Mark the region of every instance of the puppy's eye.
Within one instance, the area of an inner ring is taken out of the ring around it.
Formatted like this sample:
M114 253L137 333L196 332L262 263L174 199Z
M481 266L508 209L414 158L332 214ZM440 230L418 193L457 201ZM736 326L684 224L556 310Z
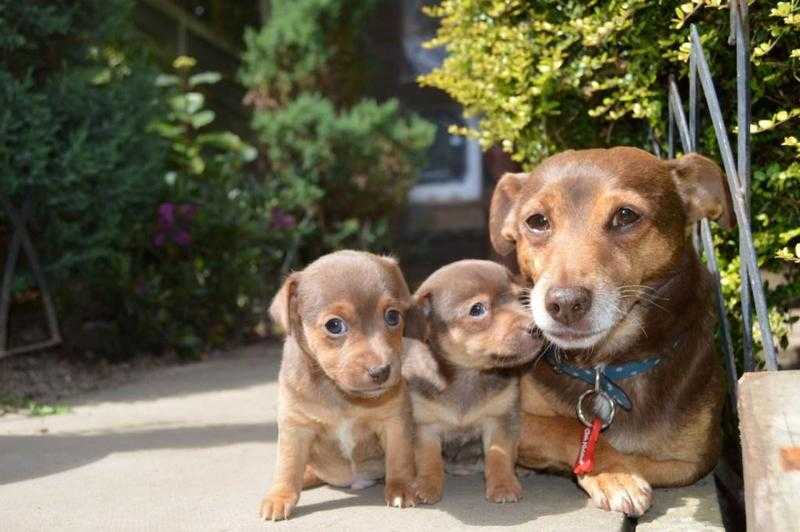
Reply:
M534 214L526 219L525 223L529 230L536 233L547 232L550 228L550 221L545 215L541 214Z
M385 314L385 321L388 326L392 327L396 327L400 322L401 318L401 314L398 310L394 309L388 309Z
M487 309L483 303L476 303L470 308L469 315L472 317L482 317L487 313Z
M622 207L616 211L611 221L611 228L616 229L620 229L631 225L638 221L641 217L639 214L630 208L626 207Z
M347 324L343 319L339 318L332 318L327 321L324 326L327 332L334 336L341 336L347 332Z

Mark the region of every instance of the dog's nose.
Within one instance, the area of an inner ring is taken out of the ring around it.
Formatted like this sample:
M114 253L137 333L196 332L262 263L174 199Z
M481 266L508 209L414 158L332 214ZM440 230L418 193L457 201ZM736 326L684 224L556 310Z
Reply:
M373 381L377 384L383 384L389 377L391 370L391 364L386 364L381 366L375 366L370 368L369 367L367 371Z
M546 309L553 319L565 325L570 325L578 321L586 315L591 305L592 299L592 294L588 289L581 287L552 287L546 292L545 303Z

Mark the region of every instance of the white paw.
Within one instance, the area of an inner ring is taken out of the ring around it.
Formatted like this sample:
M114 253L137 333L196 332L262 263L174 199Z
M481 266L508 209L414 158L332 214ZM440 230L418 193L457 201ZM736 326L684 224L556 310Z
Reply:
M624 513L630 516L637 517L643 515L652 503L653 494L652 489L648 483L638 475L630 473L597 473L599 474L587 475L578 477L578 483L589 495L594 505L602 509Z

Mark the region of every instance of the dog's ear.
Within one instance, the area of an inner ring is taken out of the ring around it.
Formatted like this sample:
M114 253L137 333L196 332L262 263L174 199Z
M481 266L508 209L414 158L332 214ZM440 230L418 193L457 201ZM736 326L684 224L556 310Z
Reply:
M296 293L300 275L299 273L294 273L287 277L282 286L274 298L269 308L269 313L271 318L283 331L288 336L292 336L292 322L295 321L297 298Z
M524 183L529 178L529 174L521 173L506 173L499 180L494 190L491 201L489 223L490 240L496 252L502 256L509 255L515 248L515 244L518 236L514 216L514 205Z
M729 229L737 225L733 210L732 201L726 178L719 166L711 160L694 152L677 159L667 161L672 177L685 208L689 223L694 223L705 217L716 220L724 227Z
M404 333L405 337L423 341L427 341L430 334L430 318L432 310L431 294L429 292L413 298L413 303L407 312L406 317L406 323Z

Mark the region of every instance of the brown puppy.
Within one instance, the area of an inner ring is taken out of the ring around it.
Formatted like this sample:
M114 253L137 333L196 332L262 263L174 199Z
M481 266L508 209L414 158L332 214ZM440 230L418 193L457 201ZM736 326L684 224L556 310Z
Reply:
M565 152L547 159L530 174L505 174L498 184L492 199L490 225L492 244L502 256L515 251L521 272L534 283L529 304L536 324L558 350L521 381L522 423L518 462L529 467L570 471L578 453L582 428L575 415L578 396L591 386L553 368L563 363L593 371L599 364L618 366L656 356L661 363L646 373L615 381L632 401L630 412L618 407L616 419L600 438L594 471L577 479L597 506L640 516L651 504L653 486L678 486L693 483L715 467L720 445L719 422L723 398L723 379L714 341L714 319L710 278L689 240L687 228L705 216L732 225L730 202L723 175L715 163L694 153L677 160L664 161L633 147Z
M416 432L415 450L418 475L415 485L419 502L433 503L441 499L444 479L443 453L462 472L471 472L467 461L475 462L485 456L486 498L494 502L514 502L521 497L522 489L514 471L518 430L519 398L519 368L535 358L543 347L541 337L532 333L532 318L518 299L524 289L513 282L511 273L501 265L489 261L465 260L443 267L429 277L415 293L415 305L425 317L425 325L420 335L427 342L437 367L435 373L442 378L442 386L423 378L409 377Z
M341 251L320 258L302 271L289 276L270 307L271 316L287 333L279 377L278 452L275 479L261 506L261 517L274 520L287 518L296 504L302 488L324 483L356 489L364 488L385 476L385 499L387 504L399 507L413 506L414 498L410 484L414 476L411 411L406 385L401 376L401 356L419 342L403 339L404 316L411 303L410 293L395 260L363 252Z

